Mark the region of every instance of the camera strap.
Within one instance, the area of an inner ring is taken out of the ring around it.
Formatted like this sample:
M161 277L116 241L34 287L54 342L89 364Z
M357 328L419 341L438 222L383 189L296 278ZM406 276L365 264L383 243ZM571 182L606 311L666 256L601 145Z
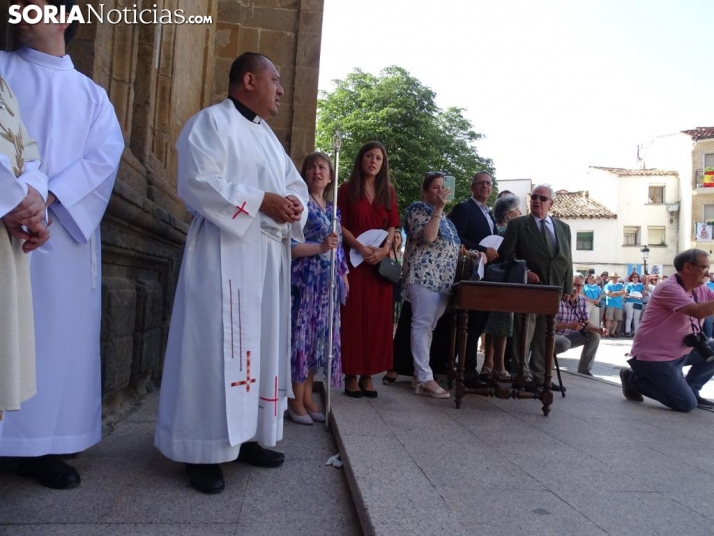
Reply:
M689 317L692 330L692 333L702 333L702 323L699 319L696 324L691 316ZM679 275L675 273L676 282L686 291L684 285ZM695 291L693 290L691 295L694 302L698 304L698 300Z

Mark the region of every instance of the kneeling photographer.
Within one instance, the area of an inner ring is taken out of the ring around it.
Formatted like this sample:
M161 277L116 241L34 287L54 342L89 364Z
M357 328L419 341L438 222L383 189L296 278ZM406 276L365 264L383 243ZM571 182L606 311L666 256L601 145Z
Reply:
M651 295L646 310L635 337L631 352L630 367L620 371L623 394L628 400L643 401L643 395L656 400L675 411L688 412L697 407L714 410L714 403L699 396L699 391L714 375L714 340L707 338L702 331L703 320L714 313L714 292L705 285L709 278L710 263L706 252L698 249L690 249L677 255L674 259L676 274L657 285ZM692 365L685 378L682 367Z
M573 277L573 293L567 301L560 301L559 310L556 320L555 329L557 334L556 341L555 353L559 354L571 348L583 346L583 348L578 366L578 372L592 377L591 369L594 361L601 337L607 333L607 329L594 326L589 321L589 312L587 306L587 301L582 293L584 284L584 279L582 275L578 274Z

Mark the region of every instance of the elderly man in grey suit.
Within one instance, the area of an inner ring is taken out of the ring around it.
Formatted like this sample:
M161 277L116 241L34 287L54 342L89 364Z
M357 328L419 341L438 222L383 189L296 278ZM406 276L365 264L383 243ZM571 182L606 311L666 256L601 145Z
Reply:
M555 193L550 185L542 184L535 187L530 196L530 214L511 220L508 224L504 239L498 251L499 257L505 261L514 258L525 260L528 268L528 283L558 286L562 288L562 299L568 300L572 291L573 274L571 250L571 232L569 226L561 221L551 218L548 213L555 200ZM527 335L527 346L532 350L529 366L535 385L544 384L545 366L545 349L546 327L545 317L541 315L529 315ZM514 326L514 342L519 348L520 326L520 315L516 315L516 322Z

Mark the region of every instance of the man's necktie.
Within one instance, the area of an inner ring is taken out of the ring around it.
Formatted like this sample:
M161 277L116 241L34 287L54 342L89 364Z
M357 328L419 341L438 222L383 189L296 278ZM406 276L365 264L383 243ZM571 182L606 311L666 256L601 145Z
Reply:
M557 253L557 247L550 232L546 229L546 223L545 219L541 219L541 234L546 244L551 257L554 257Z

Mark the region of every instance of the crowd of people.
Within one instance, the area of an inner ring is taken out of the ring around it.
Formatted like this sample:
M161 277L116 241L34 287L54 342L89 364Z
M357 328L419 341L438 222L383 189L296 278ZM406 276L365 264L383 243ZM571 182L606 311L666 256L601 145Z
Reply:
M698 393L714 373L714 344L704 335L706 319L714 315L714 291L703 284L709 280L709 257L701 250L687 250L673 260L677 274L665 281L632 273L625 282L616 274L573 274L569 225L549 215L557 195L548 184L536 185L529 195L530 213L521 216L519 198L510 192L500 192L493 211L487 206L495 188L490 173L479 170L471 179L471 196L444 212L451 195L441 171L424 173L420 200L410 203L401 220L386 147L376 140L362 145L347 180L337 188L331 157L318 151L306 157L299 172L266 122L277 114L283 90L277 68L265 55L247 51L231 64L227 99L198 112L185 125L177 141L179 196L193 215L175 295L162 379L155 445L167 458L185 464L190 484L203 493L218 493L226 487L220 464L236 461L262 467L281 466L285 455L270 449L283 437L283 415L304 426L328 419L311 395L316 372L328 369L333 386L344 385L344 394L352 399L379 397L372 377L387 371L381 382L391 386L401 374L411 375L415 394L446 400L451 395L436 378L446 367L447 308L460 259L470 259L474 267L515 260L526 261L528 283L558 286L562 298L556 322L556 352L583 345L578 372L589 376L601 336L634 336L630 368L621 371L623 393L631 401L647 396L681 412L714 405ZM99 343L101 288L99 224L111 194L124 143L119 123L105 91L74 69L65 49L73 28L51 25L18 26L19 51L0 54L0 122L5 133L0 140L1 221L0 260L3 266L0 381L0 455L18 458L17 473L60 490L80 485L81 475L60 456L80 452L101 440L101 393ZM528 347L527 385L538 391L544 385L546 320L543 315L529 315L527 330L521 331L521 314L470 312L465 366L470 381L506 381L520 370L512 348ZM485 358L478 369L477 340L485 333ZM72 91L73 107L50 106L63 100L60 91ZM394 263L402 268L398 282L387 273ZM685 379L683 365L693 365Z

